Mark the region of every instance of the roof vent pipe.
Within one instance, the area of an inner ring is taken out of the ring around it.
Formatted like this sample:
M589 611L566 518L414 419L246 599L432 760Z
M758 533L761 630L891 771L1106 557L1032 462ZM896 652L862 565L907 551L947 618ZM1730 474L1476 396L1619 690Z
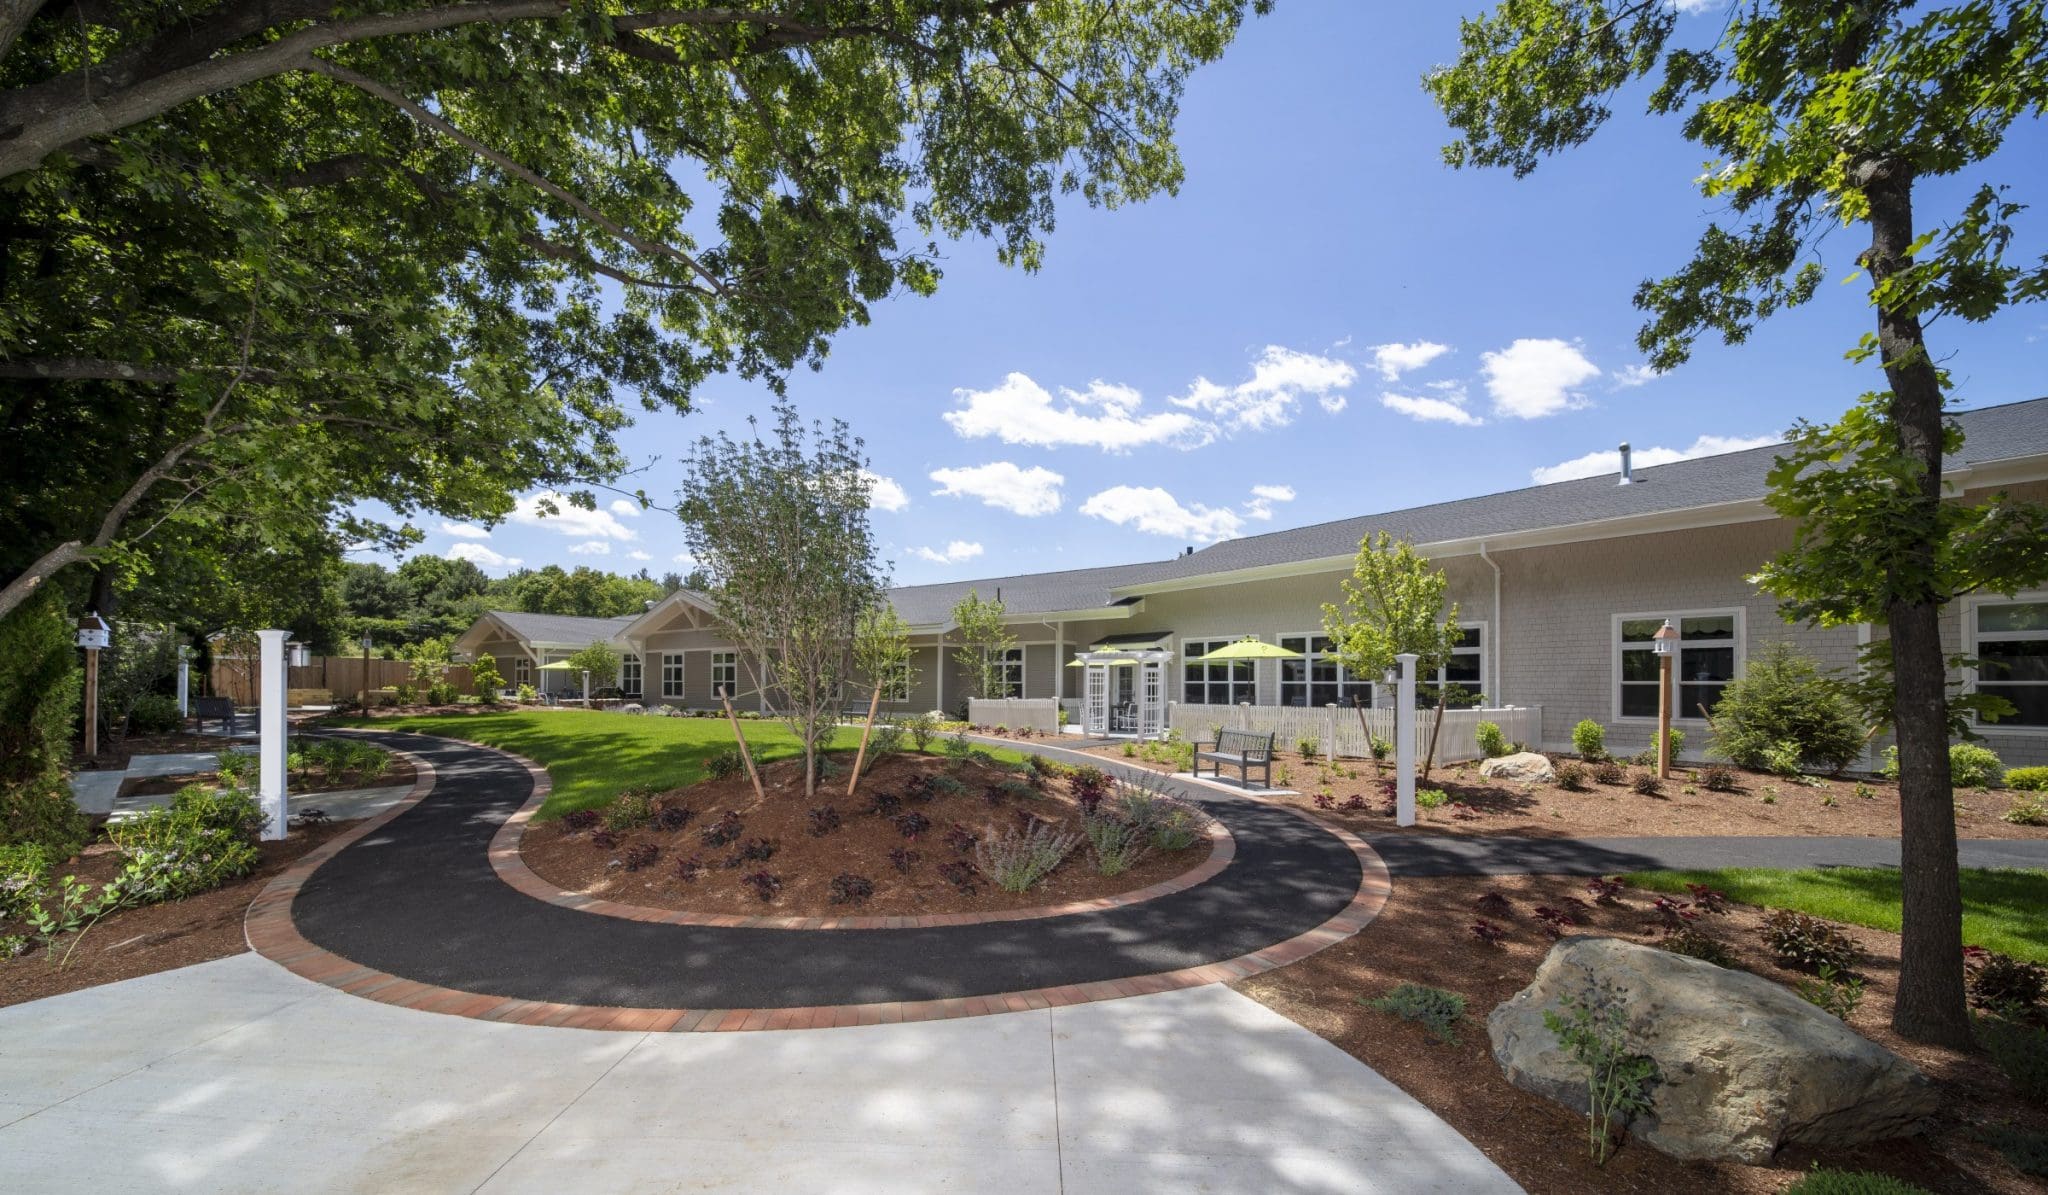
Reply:
M1194 549L1191 544L1184 547L1184 556L1192 556L1194 553Z
M1632 472L1631 453L1631 446L1626 442L1619 444L1620 462L1620 471L1618 484L1623 485L1632 484L1634 480Z

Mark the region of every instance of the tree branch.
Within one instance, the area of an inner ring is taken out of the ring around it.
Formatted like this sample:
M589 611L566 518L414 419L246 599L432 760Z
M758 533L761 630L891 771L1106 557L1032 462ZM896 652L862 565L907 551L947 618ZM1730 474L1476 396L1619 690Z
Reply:
M48 0L0 0L0 59L4 59L11 46L30 21Z
M173 383L196 372L229 373L241 380L271 382L282 380L284 376L272 370L249 368L245 365L167 367L91 358L63 357L0 362L0 379L119 381L160 384Z

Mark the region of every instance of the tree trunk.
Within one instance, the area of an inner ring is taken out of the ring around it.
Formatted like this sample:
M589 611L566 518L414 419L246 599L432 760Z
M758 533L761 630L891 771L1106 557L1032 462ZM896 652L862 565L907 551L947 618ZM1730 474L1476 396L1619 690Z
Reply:
M1422 782L1427 783L1431 774L1446 706L1446 698L1440 693L1433 717L1431 729L1420 778Z
M1939 535L1944 425L1942 383L1926 349L1922 327L1912 310L1889 310L1879 303L1878 339L1891 396L1891 422L1899 451L1921 466L1910 497L1915 540L1892 564L1892 598L1886 611L1895 667L1895 727L1899 750L1902 902L1901 963L1892 1025L1902 1037L1966 1049L1972 1041L1964 984L1957 843L1948 755L1947 674L1939 623L1943 595L1937 591L1935 554ZM1911 265L1907 251L1913 240L1912 167L1899 161L1859 163L1857 180L1870 203L1872 241L1863 261L1877 286Z

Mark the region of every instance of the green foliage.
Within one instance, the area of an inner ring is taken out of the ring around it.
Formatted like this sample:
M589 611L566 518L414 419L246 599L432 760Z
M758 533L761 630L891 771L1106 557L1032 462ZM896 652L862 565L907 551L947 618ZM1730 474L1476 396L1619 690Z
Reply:
M1737 777L1731 769L1716 765L1709 765L1700 770L1700 785L1709 791L1720 792L1734 792L1737 787Z
M1344 666L1355 675L1378 677L1396 666L1396 655L1411 652L1417 654L1417 677L1436 674L1462 639L1456 604L1447 604L1448 576L1415 553L1411 545L1380 532L1361 541L1352 576L1341 582L1343 602L1322 606L1323 626Z
M2004 777L2004 766L1995 752L1978 744L1964 742L1952 744L1950 748L1950 761L1951 781L1957 787L1980 788L1997 788Z
M1652 796L1661 795L1663 791L1663 781L1654 771L1641 771L1633 774L1630 779L1631 790L1639 795Z
M254 841L265 819L253 796L238 790L190 786L177 792L169 805L152 808L125 822L109 823L108 834L122 852L126 868L117 882L129 898L142 903L178 899L211 890L253 872L261 860Z
M2048 1133L2007 1125L1995 1125L1982 1128L1978 1134L2001 1153L2009 1163L2021 1172L2039 1178L2048 1179Z
M1995 1016L1973 1017L1976 1039L2022 1097L2038 1104L2048 1104L2048 1029Z
M479 655L470 666L472 690L477 696L488 701L496 699L498 694L505 686L505 681L497 666L495 657L488 655Z
M2036 792L2048 792L2048 766L2029 766L2010 769L2005 773L2004 786L2010 790Z
M1669 758L1675 762L1680 756L1683 750L1686 736L1683 730L1673 725L1669 730L1670 745L1669 750ZM1653 732L1650 749L1653 763L1660 744L1661 732Z
M1558 786L1568 791L1578 792L1588 789L1587 771L1583 764L1575 760L1561 760L1555 765L1554 773Z
M1444 790L1435 788L1419 788L1415 794L1415 801L1419 808L1432 810L1445 806L1449 800L1449 796Z
M170 628L132 619L113 620L108 648L100 652L99 718L115 742L129 733L151 733L134 724L137 708L144 705L143 722L169 730L177 728L175 700L161 695L160 690L175 677L178 663L178 638ZM167 702L169 725L165 727Z
M1017 643L1005 620L1006 608L999 598L983 600L976 590L972 590L953 607L951 614L961 646L954 650L954 660L964 674L964 682L970 696L985 699L1006 696L1004 657Z
M1545 1010L1543 1020L1562 1048L1587 1070L1588 1090L1588 1145L1593 1162L1602 1166L1612 1153L1614 1132L1651 1107L1651 1091L1659 1079L1653 1059L1630 1051L1627 1044L1628 1022L1620 995L1610 982L1602 981L1586 997L1566 996L1561 1002L1564 1012Z
M1314 736L1304 736L1297 739L1297 752L1304 760L1313 761L1320 752L1320 739Z
M1817 1164L1812 1170L1783 1189L1782 1195L1934 1195L1925 1188L1882 1173L1871 1171L1850 1171L1822 1167Z
M937 720L931 712L927 711L918 713L905 721L905 728L911 739L915 751L922 754L928 750L931 740L937 732Z
M1588 761L1598 761L1605 758L1604 727L1597 721L1585 718L1575 725L1572 732L1573 748L1581 758Z
M620 793L602 815L605 828L614 832L623 833L638 829L653 821L654 811L651 794L641 789L629 789Z
M1136 821L1107 812L1083 818L1083 834L1090 845L1097 872L1105 877L1123 873L1147 854L1150 847L1150 839L1145 826Z
M1786 963L1804 967L1818 974L1824 969L1846 973L1862 958L1862 949L1838 927L1818 918L1786 909L1775 909L1768 915L1762 930L1763 937L1773 954Z
M0 844L0 920L23 920L40 897L49 874L50 860L42 847L34 843Z
M1865 981L1828 963L1818 965L1816 977L1797 980L1794 990L1801 998L1843 1021L1848 1020L1860 1003L1864 995Z
M64 776L71 731L78 713L81 683L70 621L64 614L56 593L48 589L0 618L0 844L28 842L43 845L52 858L69 858L84 844L87 821L77 809Z
M705 770L708 776L715 780L729 780L745 772L745 762L738 747L726 747L710 754L705 760Z
M222 782L230 787L247 788L253 784L260 765L256 754L233 750L222 750L216 757L216 772Z
M566 661L573 671L569 674L575 677L580 691L581 673L588 670L590 685L593 691L613 685L619 674L620 654L608 644L600 642L590 644L569 656Z
M176 698L167 695L150 693L141 695L130 706L127 717L127 733L139 735L154 735L175 733L183 725Z
M1386 739L1379 736L1371 736L1369 742L1369 753L1376 764L1384 763L1392 754L1392 744Z
M1794 775L1810 761L1831 773L1840 771L1861 752L1866 736L1858 711L1838 681L1821 675L1815 662L1780 641L1749 662L1744 676L1728 685L1714 711L1712 750L1743 767Z
M1475 728L1475 739L1477 747L1486 758L1495 758L1508 754L1508 744L1504 733L1498 724L1490 721L1481 721Z
M1968 969L1967 987L1971 1004L1996 1014L2019 1018L2030 1015L2048 999L2048 967L2021 961L1999 952L1988 952L1974 962Z
M1454 1027L1465 1016L1467 1001L1461 994L1441 989L1409 983L1401 983L1379 998L1359 999L1366 1007L1423 1025L1437 1041L1455 1045L1459 1040Z
M1083 839L1081 834L1061 831L1056 825L1035 821L1028 829L1010 828L997 838L978 841L974 849L974 860L977 870L1004 891L1021 894L1051 873Z
M914 688L916 677L908 625L889 603L882 602L862 612L856 622L852 651L854 668L868 683L880 687L884 701L906 699Z
M538 692L532 684L520 684L516 690L515 699L520 704L534 704L538 699Z
M2037 797L2023 797L2015 796L2008 809L2002 816L2002 820L2014 825L2037 826L2048 825L2048 799Z
M1730 948L1707 932L1697 927L1689 925L1665 935L1655 943L1660 949L1701 960L1726 969L1737 968L1737 958Z

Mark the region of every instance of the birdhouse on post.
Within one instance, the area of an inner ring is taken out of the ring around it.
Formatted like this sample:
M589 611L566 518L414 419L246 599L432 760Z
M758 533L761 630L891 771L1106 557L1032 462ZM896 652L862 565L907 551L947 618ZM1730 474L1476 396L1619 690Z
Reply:
M98 654L110 644L110 626L94 611L89 611L78 620L75 642L86 653L83 708L84 726L84 754L89 758L97 756L98 702Z

